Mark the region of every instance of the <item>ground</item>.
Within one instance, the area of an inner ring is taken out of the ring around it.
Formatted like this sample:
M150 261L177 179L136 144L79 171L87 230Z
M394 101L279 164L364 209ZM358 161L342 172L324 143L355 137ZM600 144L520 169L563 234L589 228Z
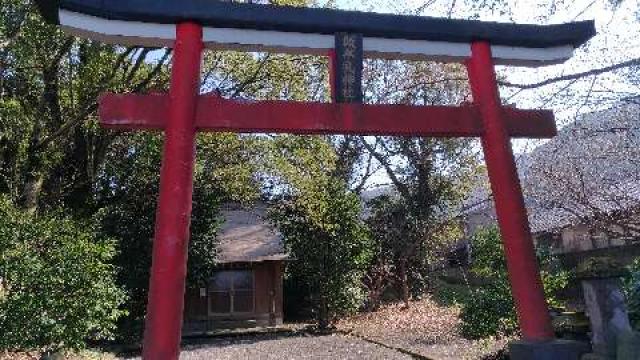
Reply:
M403 360L409 360L413 358L396 350L386 348L355 337L338 334L318 336L304 335L269 334L265 335L259 335L210 340L200 345L189 345L184 347L180 355L181 360L205 360L212 359L222 360L253 359L267 360L286 359L291 360L302 359L327 359L358 360L363 359L374 360L378 359Z
M112 354L91 350L85 350L78 353L66 353L63 355L59 354L51 357L51 360L115 360L116 356ZM39 352L23 352L19 353L9 352L0 352L0 360L40 360L41 358Z
M478 341L471 341L461 337L458 329L460 324L458 306L442 305L428 297L421 300L412 302L409 309L403 309L401 304L385 305L378 312L361 314L341 321L337 324L337 332L332 335L316 336L302 332L238 336L234 337L203 340L201 345L188 345L183 348L181 359L194 360L217 358L215 359L417 359L450 360L475 360L489 358L504 349L509 339L486 339ZM291 326L295 330L299 330L300 326Z
M461 337L458 329L460 324L458 307L454 305L441 305L429 297L412 302L409 309L403 309L401 304L385 305L378 312L361 314L340 321L337 325L337 332L330 335L313 335L301 330L305 327L301 325L290 325L288 331L280 332L257 333L249 332L238 335L190 340L188 345L183 346L181 360L220 359L347 359L392 359L473 360L492 358L505 347L509 339L488 339L477 341L471 341ZM114 360L114 355L91 353L86 352L81 355L65 358L72 360ZM11 359L34 360L38 357L25 356L16 358L11 356L4 358L0 353L0 360ZM120 359L141 359L135 355Z
M419 301L414 301L408 309L403 309L401 304L383 306L378 312L361 314L339 322L338 327L341 331L395 348L399 348L435 360L470 360L482 359L496 354L505 347L509 339L485 339L477 341L472 341L462 338L459 332L459 308L455 306L441 306L429 296Z

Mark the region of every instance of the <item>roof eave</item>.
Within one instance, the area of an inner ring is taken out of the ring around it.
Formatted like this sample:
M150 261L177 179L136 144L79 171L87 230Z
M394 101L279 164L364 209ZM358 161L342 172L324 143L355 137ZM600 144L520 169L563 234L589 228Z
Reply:
M126 45L155 46L171 46L174 40L175 24L184 21L197 21L205 27L205 41L209 32L209 46L227 48L233 41L224 42L227 37L236 35L237 47L253 50L256 44L243 44L242 39L264 38L264 50L286 48L277 42L288 36L288 50L300 46L306 52L315 47L320 52L332 45L333 35L340 32L350 32L359 33L369 40L369 55L377 53L390 56L406 47L432 48L443 47L439 58L431 53L438 61L458 60L468 55L465 47L455 44L466 44L478 40L486 40L508 52L514 49L530 49L531 59L526 51L515 55L515 59L505 62L530 66L559 63L571 56L571 50L583 44L596 34L593 21L543 26L485 22L359 12L328 9L285 7L255 4L243 4L204 0L159 1L143 0L115 1L89 0L35 0L48 21L66 26L69 33L108 42L121 42ZM92 28L98 20L113 23L113 28L127 27L133 33L101 33ZM67 14L87 17L74 26L64 23L56 9ZM540 50L562 50L561 54L549 59L540 56Z

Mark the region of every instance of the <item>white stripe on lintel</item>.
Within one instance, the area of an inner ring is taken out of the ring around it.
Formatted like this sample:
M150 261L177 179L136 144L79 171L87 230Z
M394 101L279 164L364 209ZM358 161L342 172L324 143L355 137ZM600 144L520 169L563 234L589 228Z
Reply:
M533 48L513 47L497 45L492 45L492 54L498 64L508 61L515 63L519 62L523 63L534 62L532 63L539 62L548 65L561 63L571 58L574 52L574 47L570 45L546 48Z
M208 48L221 50L230 49L248 51L268 51L284 53L325 54L334 47L334 37L330 35L223 28L203 28L203 40ZM175 25L110 20L63 10L59 10L60 25L71 34L113 44L131 45L155 47L171 47L175 39ZM470 44L430 41L376 38L364 38L363 43L365 56L373 58L425 60L452 62L462 62L471 55ZM572 45L548 48L525 48L494 45L492 49L495 62L502 65L537 66L561 63L570 58L574 50Z
M59 10L59 17L60 24L64 30L76 36L85 37L107 43L135 46L162 47L171 47L175 41L176 33L176 26L169 24L159 24L113 20L108 20L101 18L64 10Z
M234 49L250 51L265 51L271 49L275 51L289 53L322 54L326 54L328 50L334 48L335 41L333 36L329 35L289 32L267 31L225 28L204 28L203 33L203 40L208 48L217 49Z

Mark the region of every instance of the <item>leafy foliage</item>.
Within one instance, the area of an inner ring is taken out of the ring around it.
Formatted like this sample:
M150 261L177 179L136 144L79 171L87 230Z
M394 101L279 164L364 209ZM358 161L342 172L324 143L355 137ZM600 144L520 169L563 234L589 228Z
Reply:
M398 152L407 159L403 169L395 169L404 177L393 180L395 191L390 194L381 196L370 201L371 215L368 220L377 248L374 271L380 274L388 273L395 281L407 306L410 293L420 296L424 291L429 264L434 263L439 253L450 244L451 240L460 237L459 223L451 220L454 206L461 195L460 178L464 178L465 174L472 171L471 161L464 154L466 145L461 143L436 142L425 139L398 139L388 142L383 146L388 150L397 146ZM371 298L375 308L376 298ZM379 271L384 267L387 271Z
M463 304L463 311L461 312L462 326L462 332L467 337L477 339L492 336L513 334L518 328L517 317L508 282L502 281L497 283L488 285L484 288L473 291L468 301Z
M497 228L493 227L484 229L475 234L472 239L473 253L473 261L471 272L487 281L486 285L471 292L470 296L463 301L461 314L463 335L472 338L481 338L499 335L508 335L517 331L518 323L508 278L506 262L501 239ZM541 269L541 276L547 301L552 306L559 306L562 302L555 296L559 291L567 286L570 274L557 268L552 256L547 251L539 251L538 258Z
M70 37L55 27L44 23L31 1L3 0L0 4L0 36L3 40L0 52L0 116L2 116L0 136L0 191L7 194L23 208L33 211L65 204L81 212L91 200L91 187L106 151L114 135L101 130L95 125L98 96L105 91L136 92L165 87L169 75L166 66L171 51L117 47Z
M120 251L109 260L119 269L115 281L126 290L128 316L120 319L118 334L120 339L134 340L140 336L147 290L162 145L161 136L102 131L96 124L97 97L104 92L130 93L167 90L171 50L120 47L69 37L57 28L44 24L31 1L1 0L0 31L2 42L0 58L0 193L6 194L21 207L35 214L50 210L70 212L81 228L85 219L98 218L97 232L116 241ZM257 198L260 191L255 164L261 160L263 153L255 147L258 143L251 137L228 134L198 136L198 160L196 164L191 244L189 251L188 285L195 286L203 282L214 268L215 232L218 222L218 205L224 201L246 201ZM208 52L204 64L203 90L218 90L223 96L236 97L306 99L310 93L307 89L318 67L326 64L312 57L257 55L229 52ZM304 0L273 1L281 5L304 5ZM326 84L313 80L320 95Z
M121 340L134 341L142 336L142 327L147 299L149 273L151 262L152 239L154 235L155 213L159 184L162 143L161 136L146 134L138 134L116 140L108 153L96 187L96 201L100 207L101 232L119 240L121 250L115 260L121 270L118 275L118 283L123 285L130 296L126 306L130 313L128 317L121 319L119 335ZM201 136L198 140L199 156L196 163L188 270L188 285L197 287L207 282L215 267L215 235L219 223L218 208L220 202L227 200L247 201L255 197L258 190L253 177L253 165L249 159L253 150L249 146L249 141L244 141L235 134Z
M436 236L430 237L427 231L432 223L428 217L422 217L415 211L411 211L410 206L402 197L384 195L370 201L371 215L367 220L375 245L375 258L368 275L369 305L371 309L375 309L379 306L381 294L389 284L396 284L402 298L406 301L412 289L416 295L421 295L424 275L423 271L428 268L428 263L432 254L430 251L435 247L429 240L433 240ZM377 281L378 289L376 287L375 275L382 277Z
M489 279L488 285L473 290L467 300L463 302L461 314L463 334L471 338L480 338L502 334L509 334L517 331L517 317L507 277L507 271L503 248L498 230L494 228L488 228L477 233L472 239L473 253L473 263L471 271L478 276Z
M94 227L60 215L45 215L37 218L16 209L4 196L0 201L0 300L0 349L10 349L57 350L63 348L79 349L84 347L87 339L110 339L114 334L116 320L126 313L118 308L125 300L125 294L115 283L116 268L110 263L116 253L114 242L97 235Z

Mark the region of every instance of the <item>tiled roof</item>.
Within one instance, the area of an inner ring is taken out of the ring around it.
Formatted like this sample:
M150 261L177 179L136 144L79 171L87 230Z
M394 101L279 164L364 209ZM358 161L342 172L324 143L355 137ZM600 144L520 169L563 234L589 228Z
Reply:
M236 205L225 205L221 211L224 221L218 233L217 262L221 264L239 262L258 262L284 260L288 258L284 248L281 236L266 219L266 207L263 203L250 208L246 208Z

